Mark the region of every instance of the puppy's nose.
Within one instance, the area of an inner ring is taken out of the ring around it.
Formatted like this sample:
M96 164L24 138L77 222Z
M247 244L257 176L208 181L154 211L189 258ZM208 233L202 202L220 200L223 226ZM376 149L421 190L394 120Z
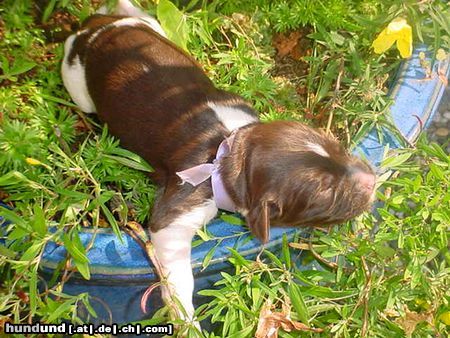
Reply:
M376 181L376 178L374 174L361 171L357 171L352 174L352 176L355 180L357 182L364 188L368 191L372 192L374 189Z

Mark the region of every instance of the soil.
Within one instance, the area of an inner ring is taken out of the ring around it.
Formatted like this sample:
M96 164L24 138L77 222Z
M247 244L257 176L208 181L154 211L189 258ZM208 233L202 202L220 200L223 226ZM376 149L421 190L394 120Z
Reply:
M46 22L42 22L42 17L45 10L48 4L48 0L38 0L35 2L34 13L34 17L35 25L43 30L47 42L52 43L57 43L62 42L74 31L79 27L79 23L77 18L71 15L63 9L56 9L49 18Z
M274 76L282 77L287 79L292 83L296 84L297 93L302 96L306 95L307 91L306 87L302 85L299 80L307 75L309 68L309 64L302 58L311 55L312 51L312 41L307 37L311 32L311 28L306 27L287 33L275 33L272 39L272 43L277 52L275 59L275 66L272 72Z
M309 70L309 64L304 58L312 55L313 47L313 41L308 36L312 31L312 27L304 27L297 30L285 33L275 33L272 39L272 43L277 52L275 59L275 66L272 72L273 76L285 79L295 86L296 93L297 93L301 102L307 102L308 90L304 80L308 74ZM301 115L307 120L314 126L323 128L326 124L327 120L327 108L319 104L315 105L315 112L305 108Z

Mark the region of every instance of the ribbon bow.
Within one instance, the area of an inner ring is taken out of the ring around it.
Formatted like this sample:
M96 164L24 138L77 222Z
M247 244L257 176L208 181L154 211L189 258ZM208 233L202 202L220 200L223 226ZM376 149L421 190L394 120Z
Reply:
M197 186L211 177L212 188L213 192L213 197L218 208L235 213L236 208L232 200L224 187L222 176L220 174L220 162L221 158L229 154L231 150L234 139L235 133L232 133L231 135L223 140L219 146L215 158L212 163L204 163L176 173L182 180L182 184L186 183L186 182L194 186Z

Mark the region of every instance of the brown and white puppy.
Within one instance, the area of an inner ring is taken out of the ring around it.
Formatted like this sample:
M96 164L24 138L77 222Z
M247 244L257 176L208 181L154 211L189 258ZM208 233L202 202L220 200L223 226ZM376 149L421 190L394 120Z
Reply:
M76 104L85 112L96 112L112 134L119 138L122 145L144 157L155 169L155 180L160 189L149 224L152 241L170 285L191 319L193 315L192 295L194 283L190 263L191 241L197 230L213 218L218 210L213 195L210 178L196 186L182 182L177 173L201 164L213 162L220 143L234 131L234 140L230 153L220 160L219 169L225 189L239 212L243 214L253 234L264 243L268 241L270 225L309 226L340 223L360 214L370 206L376 177L368 165L348 153L334 140L323 133L296 122L284 122L260 123L255 111L240 96L217 89L193 59L167 39L157 21L135 8L126 0L120 0L114 16L97 14L89 18L78 32L67 39L62 70L64 83ZM163 296L167 297L167 290L163 290Z

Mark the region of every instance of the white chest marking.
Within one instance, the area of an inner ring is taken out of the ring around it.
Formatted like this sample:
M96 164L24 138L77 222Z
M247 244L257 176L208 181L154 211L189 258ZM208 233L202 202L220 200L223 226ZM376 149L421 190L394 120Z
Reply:
M242 127L251 123L257 122L259 120L255 117L238 108L216 104L212 102L208 102L208 106L215 111L217 117L230 132L238 128Z
M80 60L78 55L73 59L73 63L69 65L68 59L73 46L74 41L77 36L78 35L74 34L67 38L64 48L65 52L61 70L62 74L62 78L65 86L73 100L82 111L88 113L96 112L95 106L92 99L89 95L85 73L85 69Z

